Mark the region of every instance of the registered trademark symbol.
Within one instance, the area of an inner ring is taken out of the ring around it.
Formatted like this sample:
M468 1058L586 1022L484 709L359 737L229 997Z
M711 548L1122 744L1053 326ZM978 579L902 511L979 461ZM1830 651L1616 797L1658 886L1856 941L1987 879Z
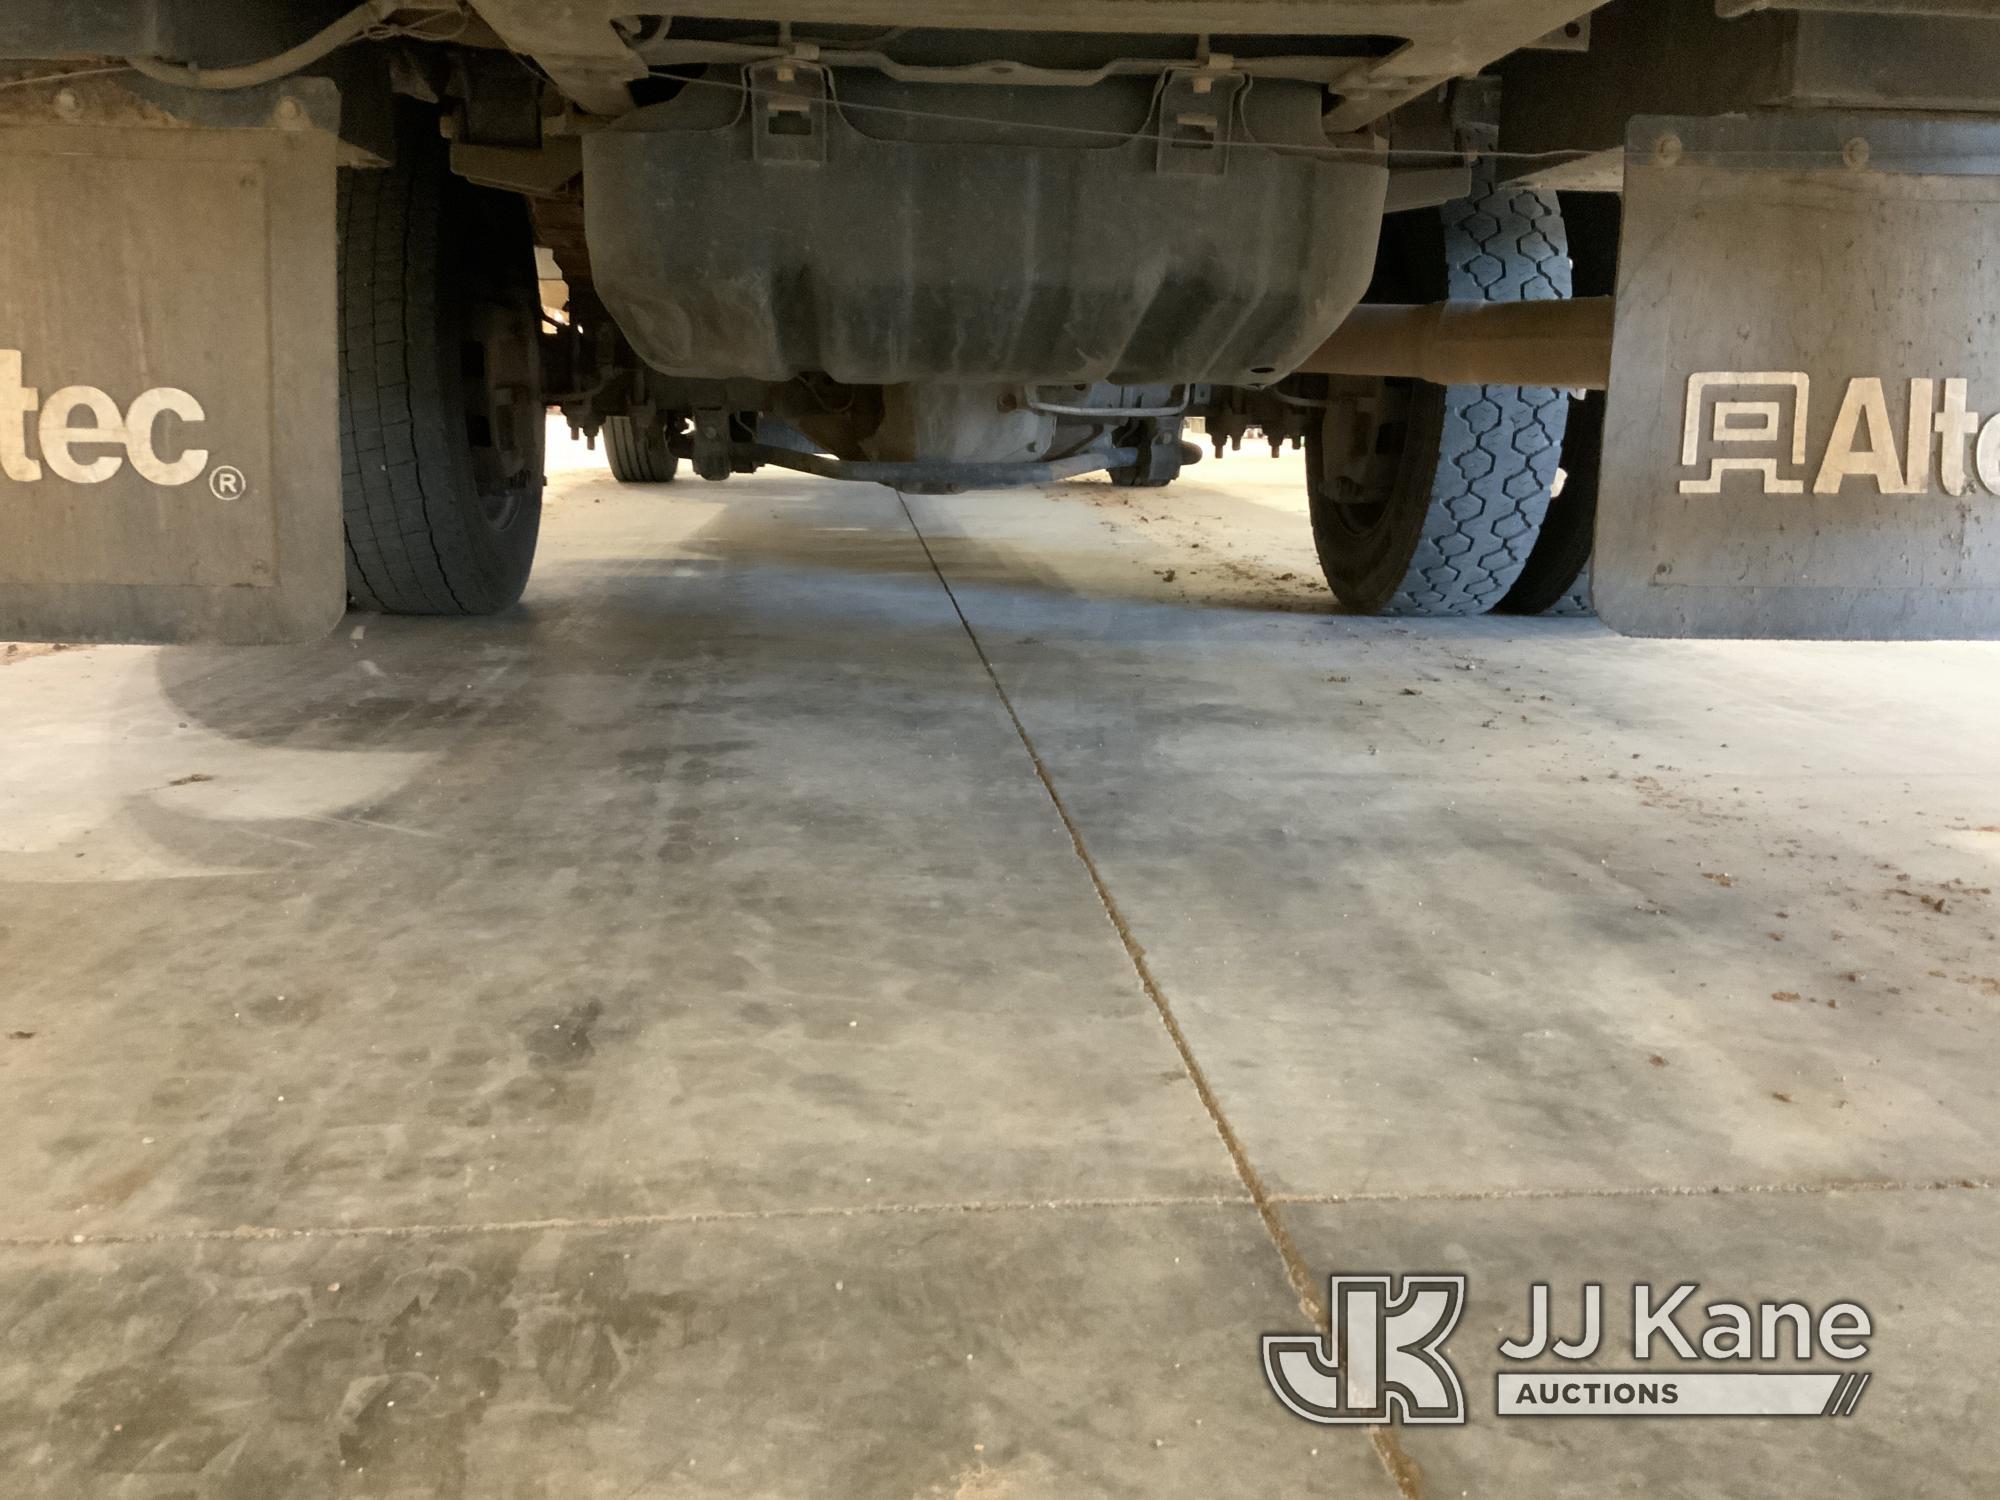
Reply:
M241 497L247 489L247 481L242 471L233 465L221 464L212 469L208 477L208 483L212 493L218 499L232 499Z

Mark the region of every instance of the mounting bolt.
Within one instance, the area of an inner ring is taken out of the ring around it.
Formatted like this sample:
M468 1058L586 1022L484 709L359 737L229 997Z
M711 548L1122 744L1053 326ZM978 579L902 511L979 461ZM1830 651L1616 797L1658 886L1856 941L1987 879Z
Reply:
M66 120L74 120L80 116L82 108L78 95L72 89L65 87L56 92L53 99L53 107L56 114Z
M303 122L303 109L294 97L286 96L278 100L274 109L274 116L279 125L286 128L295 128Z
M1678 163L1683 153L1683 144L1679 136L1671 133L1660 136L1655 145L1653 155L1655 164L1665 167L1671 167Z
M1847 167L1856 170L1864 169L1868 165L1871 155L1871 147L1865 138L1857 136L1849 139L1843 147L1842 158Z

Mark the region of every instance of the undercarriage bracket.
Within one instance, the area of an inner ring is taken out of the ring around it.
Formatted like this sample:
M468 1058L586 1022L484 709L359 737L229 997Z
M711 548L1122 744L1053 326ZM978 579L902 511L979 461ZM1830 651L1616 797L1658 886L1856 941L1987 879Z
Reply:
M758 162L780 162L816 165L823 163L826 156L826 112L828 89L825 70L814 65L785 59L763 62L748 69L753 113L753 152Z
M1157 167L1160 172L1216 175L1227 171L1229 145L1235 131L1236 101L1247 80L1243 75L1209 69L1171 69L1161 84L1158 111Z

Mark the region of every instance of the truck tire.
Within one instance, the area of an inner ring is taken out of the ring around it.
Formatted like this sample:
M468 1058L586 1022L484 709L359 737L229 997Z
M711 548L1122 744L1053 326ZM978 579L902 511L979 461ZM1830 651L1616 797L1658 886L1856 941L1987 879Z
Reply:
M532 232L524 202L515 195L474 187L449 173L447 151L434 120L413 114L400 122L396 165L386 170L343 169L339 174L340 434L349 595L354 605L365 610L421 615L483 615L517 602L530 573L538 536L543 484L543 406L538 353L541 313Z
M613 415L604 419L603 436L607 463L615 479L622 483L660 483L672 481L677 471L680 458L667 446L666 432L657 424L642 425L629 416Z
M1567 419L1568 394L1545 388L1431 385L1410 380L1334 381L1325 418L1307 430L1307 488L1315 543L1329 586L1344 605L1360 613L1451 616L1482 614L1505 597L1526 565L1549 504ZM1530 189L1487 185L1472 197L1439 210L1397 215L1387 223L1371 301L1536 300L1570 296L1571 278L1562 218L1554 195Z
M1590 597L1589 565L1593 546L1605 405L1603 392L1590 392L1584 401L1573 402L1568 415L1561 460L1563 483L1559 494L1553 495L1526 565L1497 608L1500 612L1523 615L1542 614L1581 616L1593 613Z
M1593 547L1607 395L1600 390L1571 405L1562 449L1563 486L1550 504L1529 561L1499 608L1511 614L1591 615L1589 563ZM1562 193L1559 198L1572 265L1573 294L1580 297L1615 296L1618 249L1621 231L1621 199L1611 193Z

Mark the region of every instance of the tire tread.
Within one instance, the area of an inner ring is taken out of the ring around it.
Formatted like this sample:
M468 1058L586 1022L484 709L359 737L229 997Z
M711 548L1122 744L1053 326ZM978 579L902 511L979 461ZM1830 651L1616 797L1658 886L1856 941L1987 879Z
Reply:
M339 172L337 273L340 307L340 452L349 595L361 609L402 614L469 615L495 612L517 600L527 573L522 562L483 555L469 531L468 511L477 503L466 457L453 448L463 443L462 423L441 378L440 240L445 212L435 165L419 151L405 151L392 168ZM534 539L530 523L524 541L531 559Z
M1542 522L1561 451L1569 398L1565 392L1546 388L1491 386L1446 387L1441 441L1428 514L1403 582L1385 605L1383 613L1418 616L1459 616L1485 613L1502 599L1525 566ZM1565 235L1555 194L1502 186L1443 210L1449 297L1489 301L1552 300L1570 295L1570 269Z
M622 483L656 483L672 481L678 465L675 455L664 449L664 442L656 444L649 432L627 416L613 415L605 418L602 429L607 464L616 480Z

